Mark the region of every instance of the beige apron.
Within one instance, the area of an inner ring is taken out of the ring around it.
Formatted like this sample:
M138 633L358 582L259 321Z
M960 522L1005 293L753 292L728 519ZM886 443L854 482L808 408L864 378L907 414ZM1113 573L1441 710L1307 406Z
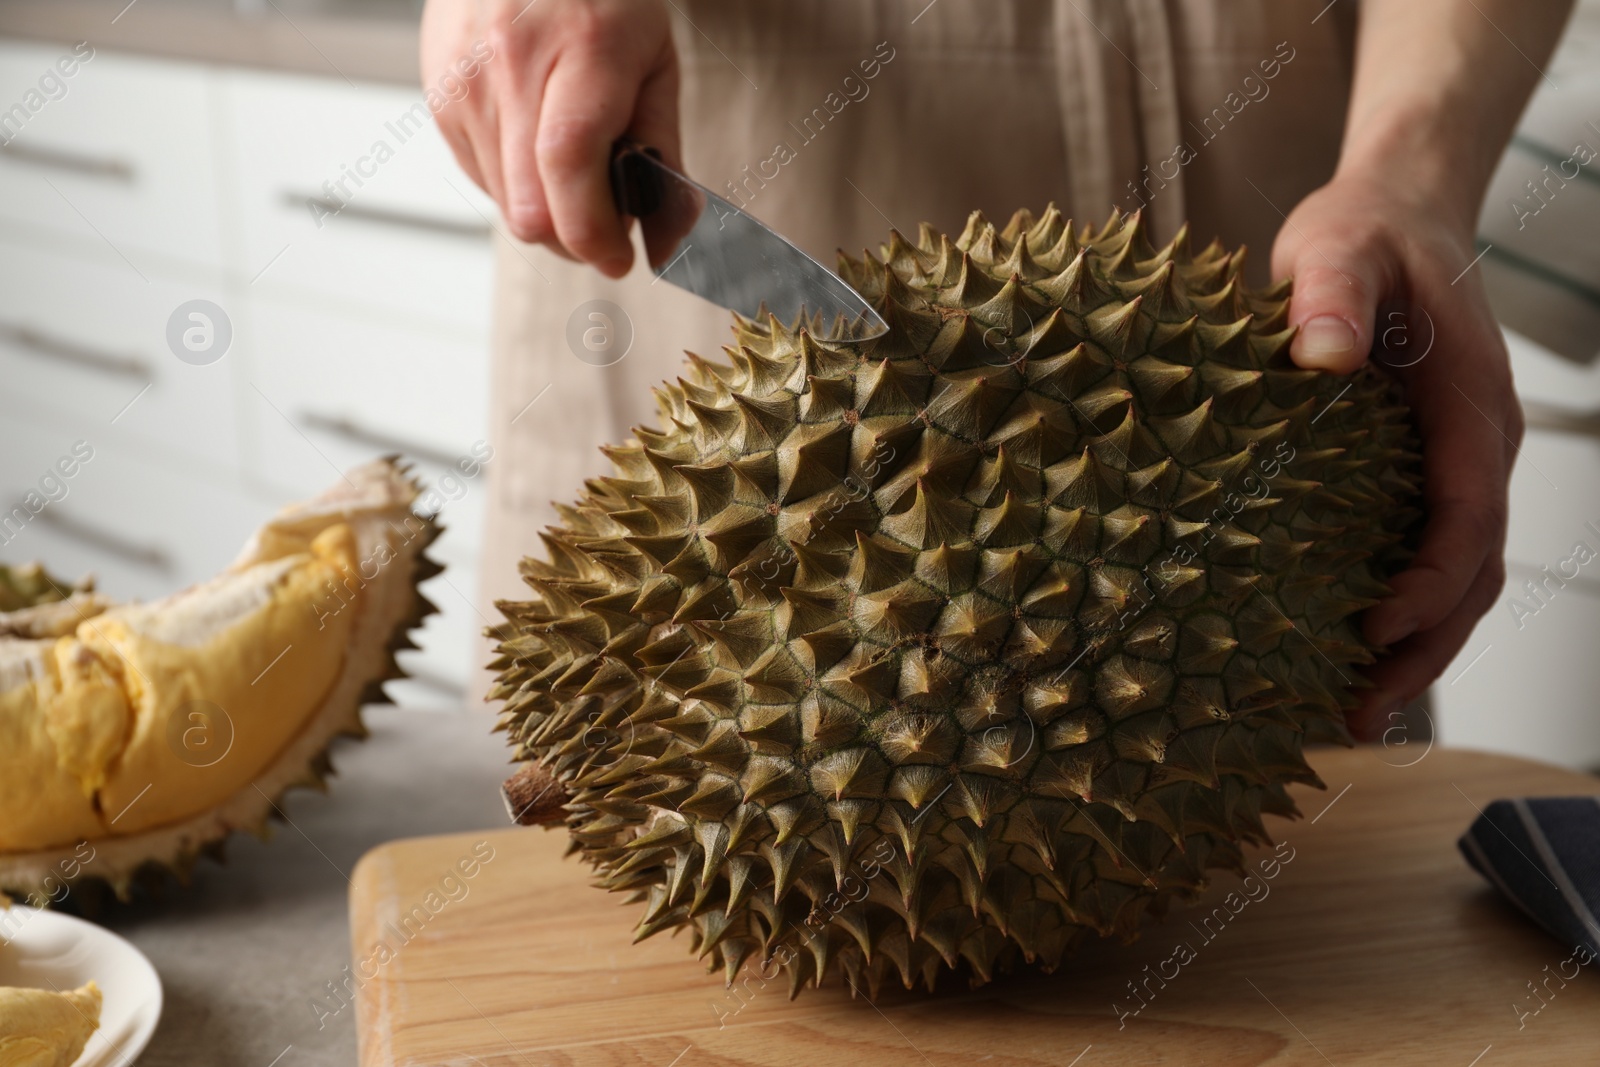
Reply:
M1001 223L1019 206L1039 211L1051 200L1078 220L1104 221L1114 204L1125 212L1145 205L1158 242L1188 219L1194 241L1249 245L1253 277L1262 282L1280 215L1333 174L1351 76L1355 0L1295 0L904 0L817 0L779 3L744 0L676 0L675 33L683 69L682 120L686 167L696 179L727 196L831 266L837 248L876 250L892 226L911 236L924 219L954 234L975 207ZM500 241L493 353L490 490L479 607L493 619L492 600L524 596L516 562L542 549L537 532L555 519L551 500L573 500L584 479L610 470L598 447L656 419L650 387L677 374L685 349L716 356L729 337L728 314L652 278L641 266L616 283L537 248ZM580 304L600 297L622 307L635 334L630 351L612 366L586 364L567 345L569 319Z

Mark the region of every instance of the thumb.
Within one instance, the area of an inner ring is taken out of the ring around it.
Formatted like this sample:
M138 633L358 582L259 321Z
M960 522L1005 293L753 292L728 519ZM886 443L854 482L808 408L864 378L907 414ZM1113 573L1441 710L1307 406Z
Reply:
M1326 243L1322 249L1332 254L1331 259L1305 240L1289 255L1285 273L1293 273L1294 283L1288 323L1298 329L1290 350L1297 366L1340 374L1352 373L1364 363L1372 345L1375 313L1381 286L1371 256L1348 255Z

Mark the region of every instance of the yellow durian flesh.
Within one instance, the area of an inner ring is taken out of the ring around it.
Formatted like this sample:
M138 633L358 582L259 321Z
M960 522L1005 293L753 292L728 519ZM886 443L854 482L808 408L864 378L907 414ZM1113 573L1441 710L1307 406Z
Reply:
M69 1067L77 1061L90 1037L98 1027L102 1005L102 993L93 981L80 988L63 992L32 988L0 987L0 1067Z
M56 652L61 642L0 638L0 813L0 852L47 846L99 836L105 831L84 780L93 781L100 744L88 740L114 735L120 740L126 719L126 704L119 694L96 693L93 700L70 711L62 710ZM74 721L83 725L82 745L61 735L72 731Z
M79 640L120 669L134 712L128 744L99 794L105 817L118 819L111 832L127 834L168 823L209 808L255 777L299 730L333 682L346 654L349 633L359 607L318 616L327 589L355 570L358 562L350 529L342 523L321 533L310 551L260 565L151 606L114 610L80 629ZM220 602L243 609L221 625L206 616L205 604ZM210 721L211 711L197 700L222 709L232 731ZM225 752L205 749L231 741Z

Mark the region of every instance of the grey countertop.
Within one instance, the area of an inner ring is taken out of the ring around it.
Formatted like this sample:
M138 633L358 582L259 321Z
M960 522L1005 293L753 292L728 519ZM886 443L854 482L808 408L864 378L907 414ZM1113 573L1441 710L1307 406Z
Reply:
M7 0L0 4L0 36L70 43L88 39L95 47L167 57L411 85L418 84L418 23L421 0L131 0Z
M332 755L338 772L325 795L296 790L280 806L291 822L275 824L271 841L239 834L230 839L225 864L201 859L187 888L170 881L161 894L102 909L94 919L132 941L150 958L162 977L166 998L162 1020L138 1067L348 1067L358 1059L353 1006L325 1018L313 1000L329 1004L327 986L349 963L348 874L367 849L396 838L508 825L497 787L510 771L504 736L490 733L494 714L486 707L436 712L376 706L364 713L372 735L365 742L338 741Z

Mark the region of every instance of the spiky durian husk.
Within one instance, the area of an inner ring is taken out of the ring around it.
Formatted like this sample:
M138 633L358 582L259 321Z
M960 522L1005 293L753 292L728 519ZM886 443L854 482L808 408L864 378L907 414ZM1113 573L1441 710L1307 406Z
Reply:
M444 530L432 516L414 514L410 507L423 488L397 456L387 456L348 473L340 483L313 500L285 508L256 538L275 528L320 521L318 515L342 514L352 523L362 559L371 559L379 542L390 544L395 560L380 570L338 676L292 740L260 771L244 781L223 802L179 822L136 833L99 836L64 847L0 854L0 899L8 895L43 907L67 899L91 905L107 893L125 901L141 880L155 885L170 873L186 884L196 862L204 855L221 862L227 838L239 830L265 839L286 793L295 788L326 789L333 767L329 752L337 737L366 738L362 707L390 703L383 683L408 676L395 659L398 651L416 648L409 635L438 609L418 591L418 585L444 569L425 552ZM0 616L0 632L38 640L69 635L82 622L116 605L89 592L85 583L73 594ZM248 565L259 553L254 539L233 566ZM404 524L404 541L394 535Z
M976 214L955 243L925 225L915 246L894 232L880 259L843 260L842 273L882 311L891 332L863 345L829 344L775 321L739 323L727 366L692 358L689 376L658 395L665 431L642 430L545 537L550 559L523 562L532 600L504 605L496 691L519 758L540 761L568 793L566 825L602 885L647 901L639 936L688 925L697 951L732 979L747 960L785 967L792 992L834 970L871 995L886 977L928 983L963 962L976 983L1023 959L1053 969L1089 933L1133 938L1143 917L1200 892L1211 868L1241 869L1241 842L1267 842L1261 814L1297 815L1285 784L1320 783L1301 755L1305 738L1341 739L1358 667L1373 660L1351 617L1383 596L1415 519L1416 457L1406 414L1385 377L1369 369L1343 379L1294 368L1288 356L1287 285L1247 292L1239 253L1148 247L1138 215L1079 233L1052 208L1037 220L1021 212L1000 232Z

